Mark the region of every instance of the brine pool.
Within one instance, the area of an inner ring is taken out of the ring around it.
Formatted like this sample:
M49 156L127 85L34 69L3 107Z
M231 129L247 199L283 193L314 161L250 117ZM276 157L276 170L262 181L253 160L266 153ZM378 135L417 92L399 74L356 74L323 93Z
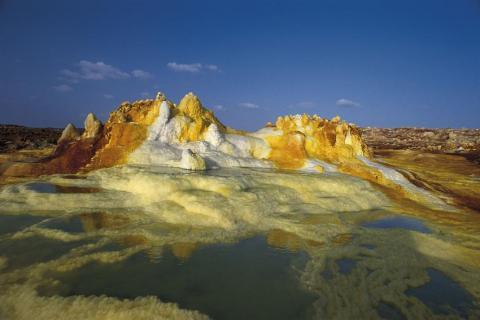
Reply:
M240 169L218 170L196 173L173 169L126 166L102 170L83 176L60 175L0 187L0 319L364 319L480 319L480 266L479 239L458 226L445 226L434 219L401 208L367 182L352 177L334 173L322 175Z

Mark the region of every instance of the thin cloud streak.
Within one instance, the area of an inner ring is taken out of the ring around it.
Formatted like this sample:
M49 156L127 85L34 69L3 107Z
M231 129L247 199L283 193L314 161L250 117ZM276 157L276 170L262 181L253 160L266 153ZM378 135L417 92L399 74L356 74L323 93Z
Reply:
M150 73L146 71L138 69L131 71L133 77L141 79L149 79L153 77L154 76Z
M153 77L153 75L145 70L137 69L134 70L130 73L108 64L101 61L93 62L85 60L81 60L76 66L76 70L64 69L60 71L62 78L70 83L77 83L81 80L93 80L97 81L102 80L117 80L133 78L142 79L148 79Z
M260 108L260 106L256 104L249 102L242 102L244 103L240 103L239 106L245 108L252 109L256 109Z
M78 71L74 71L67 69L63 69L60 73L70 79L77 80L96 80L119 79L126 79L131 76L126 72L100 61L98 62L92 62L85 60L83 60L78 63Z
M361 107L361 104L357 102L347 99L343 98L336 100L336 106L341 107L353 108L356 107Z
M200 63L182 64L184 63L169 62L168 64L167 62L167 67L171 70L178 72L198 73L203 70L206 70L214 72L220 72L219 66L211 64L205 65L204 65Z
M60 84L62 85L53 86L52 88L57 91L60 92L69 92L73 90L74 89L70 86L65 84Z

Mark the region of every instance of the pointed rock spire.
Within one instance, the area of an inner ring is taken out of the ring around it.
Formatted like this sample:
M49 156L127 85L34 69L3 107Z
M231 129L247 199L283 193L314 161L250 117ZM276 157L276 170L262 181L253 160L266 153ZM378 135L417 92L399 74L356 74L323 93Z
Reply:
M158 93L157 91L156 100L166 100L166 97L164 93L159 91Z
M96 117L93 113L89 113L86 118L84 122L85 130L82 136L82 138L94 138L98 136L102 127L102 123Z
M72 141L76 139L80 136L80 134L78 130L73 124L69 123L65 128L62 133L60 138L58 139L57 144L61 143L62 142L67 142Z

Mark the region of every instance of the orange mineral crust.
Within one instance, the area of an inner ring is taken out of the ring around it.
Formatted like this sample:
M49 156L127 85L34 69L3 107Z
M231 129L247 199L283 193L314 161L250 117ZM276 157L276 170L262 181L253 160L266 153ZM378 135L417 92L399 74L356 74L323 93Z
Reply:
M220 136L227 134L240 137L249 141L254 133L244 132L228 128L217 119L211 110L206 109L193 93L187 94L177 106L166 99L165 95L159 93L156 99L134 101L133 103L124 102L112 113L104 126L92 113L88 115L85 121L85 130L82 135L73 125L68 124L59 139L57 147L51 156L34 163L20 163L4 166L2 177L23 177L45 175L59 173L71 173L84 172L127 163L129 155L142 145L149 138L149 129L159 117L161 103L165 102L169 110L169 120L175 119L178 127L175 137L178 144L201 141L205 140L208 129L213 125ZM267 126L274 134L264 137L264 146L256 151L249 151L251 157L271 160L273 166L283 169L300 169L304 167L308 159L317 159L337 164L356 160L357 155L369 156L368 148L362 141L359 130L355 126L342 121L337 116L332 121L315 116L303 115L279 117L274 125ZM323 172L322 166L316 166L316 171ZM265 153L269 156L259 156Z
M341 121L339 117L336 117L331 120L324 119L316 115L310 116L305 114L301 115L278 117L275 125L267 124L267 127L282 131L281 135L266 137L272 149L270 156L270 160L274 161L280 169L298 169L303 167L307 159L316 159L333 163L340 163L348 161L357 161L356 156L369 156L369 152L367 146L363 142L361 138L360 132L354 125Z

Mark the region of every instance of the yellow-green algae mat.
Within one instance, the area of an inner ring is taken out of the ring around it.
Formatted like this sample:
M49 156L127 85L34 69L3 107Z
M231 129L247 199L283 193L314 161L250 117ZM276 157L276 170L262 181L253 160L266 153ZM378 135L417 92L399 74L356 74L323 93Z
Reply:
M363 180L338 173L314 174L243 169L213 170L199 173L172 169L125 166L96 171L84 176L51 176L28 182L3 186L0 192L0 319L254 319L478 319L480 315L480 243L477 218L466 219L467 213L458 210L441 212L408 202L403 203Z

